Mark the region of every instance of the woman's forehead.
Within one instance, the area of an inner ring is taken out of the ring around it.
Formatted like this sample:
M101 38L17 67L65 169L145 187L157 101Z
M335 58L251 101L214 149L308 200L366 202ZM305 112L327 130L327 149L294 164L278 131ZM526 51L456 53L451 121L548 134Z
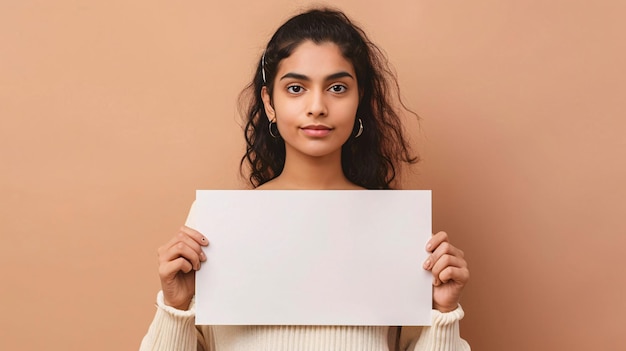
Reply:
M280 62L278 67L277 78L287 73L296 73L305 75L311 78L324 77L343 71L347 72L354 76L354 68L351 62L344 57L339 46L334 43L330 42L315 43L311 41L305 41L296 47L291 54Z

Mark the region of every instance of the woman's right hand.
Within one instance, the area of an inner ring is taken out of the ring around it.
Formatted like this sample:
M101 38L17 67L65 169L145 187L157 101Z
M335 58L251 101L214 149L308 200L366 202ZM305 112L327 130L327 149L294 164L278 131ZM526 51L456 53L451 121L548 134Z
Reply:
M207 246L208 242L207 238L196 230L183 226L175 235L172 239L158 249L159 263L159 273L165 304L180 310L187 310L195 292L195 271L199 270L202 262L206 261L206 257L202 250L202 246Z

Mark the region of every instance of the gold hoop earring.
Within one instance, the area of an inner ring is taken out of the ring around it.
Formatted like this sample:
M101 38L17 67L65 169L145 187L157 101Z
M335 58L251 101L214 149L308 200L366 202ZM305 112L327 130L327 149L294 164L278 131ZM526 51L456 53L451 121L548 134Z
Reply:
M354 138L355 139L359 138L362 134L364 128L363 127L362 119L358 118L359 126L359 128Z
M272 119L274 120L269 121L268 130L269 128L269 133L272 137L276 139L280 137L280 136L276 123L276 119ZM271 126L276 125L276 130L278 134L279 135L274 134L274 133Z

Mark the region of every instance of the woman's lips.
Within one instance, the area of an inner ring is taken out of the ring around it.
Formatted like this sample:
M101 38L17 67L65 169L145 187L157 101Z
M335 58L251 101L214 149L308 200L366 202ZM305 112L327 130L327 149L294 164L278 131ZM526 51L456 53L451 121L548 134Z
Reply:
M306 135L308 136L315 137L323 137L328 135L333 130L330 127L322 125L309 125L311 126L307 126L301 127L302 132Z

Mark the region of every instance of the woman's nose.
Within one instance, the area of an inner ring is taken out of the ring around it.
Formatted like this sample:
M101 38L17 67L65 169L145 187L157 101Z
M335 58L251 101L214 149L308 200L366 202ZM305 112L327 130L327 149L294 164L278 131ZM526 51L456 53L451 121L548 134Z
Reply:
M314 117L321 117L326 116L328 112L325 100L324 93L319 91L309 93L310 98L307 115Z

